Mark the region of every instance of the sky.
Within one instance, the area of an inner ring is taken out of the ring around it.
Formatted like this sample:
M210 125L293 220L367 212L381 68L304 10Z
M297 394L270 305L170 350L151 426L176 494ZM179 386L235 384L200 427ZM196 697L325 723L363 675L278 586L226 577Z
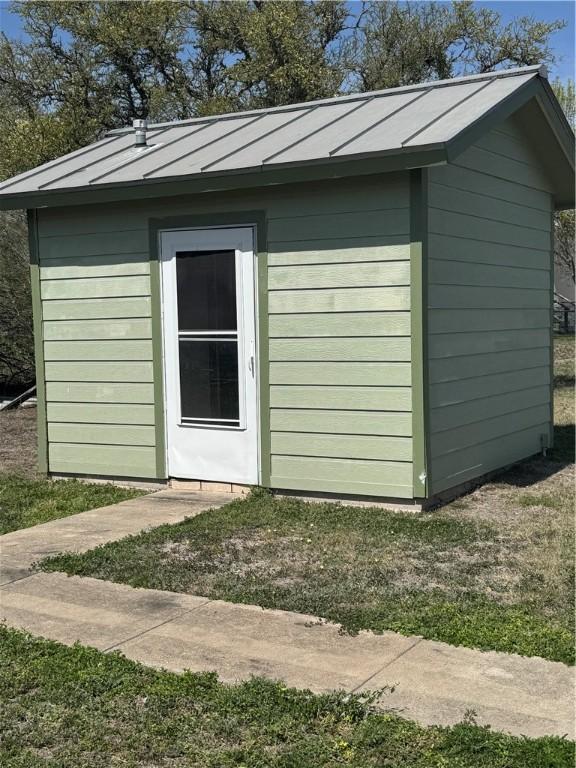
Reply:
M550 80L558 77L564 81L570 77L574 79L575 61L575 56L574 52L576 31L575 26L576 4L573 0L502 0L495 2L476 1L476 5L496 10L501 13L505 22L512 20L516 16L529 15L543 21L551 21L564 18L567 22L565 29L555 34L552 39L552 45L558 60L557 64L550 69ZM10 37L19 37L23 36L19 16L10 13L8 0L0 0L0 30ZM356 2L348 3L352 9L360 4Z

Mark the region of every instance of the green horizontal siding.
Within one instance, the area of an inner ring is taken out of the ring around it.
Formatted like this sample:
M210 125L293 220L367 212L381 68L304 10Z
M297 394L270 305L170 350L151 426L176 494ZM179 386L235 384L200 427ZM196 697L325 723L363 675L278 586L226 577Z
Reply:
M299 184L290 184L267 189L266 196L269 204L268 215L269 221L290 217L315 216L326 214L335 215L344 213L361 212L371 210L393 210L403 206L408 194L408 179L404 172L386 173L386 180L380 175L366 176L360 181L348 178L344 178L330 182L320 181L312 181L303 186ZM246 193L254 197L256 201L249 203L254 207L262 203L262 193L247 190ZM238 206L239 196L234 194L233 198Z
M457 161L455 164L436 167L433 172L432 183L432 191L436 188L434 183L442 184L458 191L458 195L453 195L451 204L455 210L459 210L460 192L465 191L472 192L489 201L487 205L492 205L491 200L500 200L528 207L539 212L549 206L549 194L545 191L529 186L520 184L513 180L488 174L481 168L460 167Z
M269 310L271 314L283 313L381 311L410 309L410 288L406 287L354 288L319 290L310 291L304 290L294 290L270 291L269 298Z
M432 433L453 429L488 418L490 416L501 416L519 410L529 409L549 402L549 384L537 387L533 387L471 400L430 409L430 428Z
M118 297L123 298L127 296L147 296L150 292L150 281L147 275L140 276L127 276L104 278L45 280L41 283L42 300L55 299L108 298Z
M398 461L412 461L412 439L408 437L400 437L361 435L334 435L288 432L271 432L271 451L276 455L309 456L339 458L383 460L393 454Z
M325 489L331 492L408 497L412 497L412 465L408 462L365 461L352 459L331 459L312 457L273 456L271 466L271 483L275 486L284 487L293 482L305 490L320 490Z
M112 362L107 361L99 362L47 362L45 367L46 381L73 382L140 382L153 383L153 365L151 361Z
M371 197L362 208L358 207L366 192L359 184L353 211L316 214L313 200L302 199L300 213L289 217L273 211L269 222L268 300L271 455L271 485L281 489L381 496L412 496L410 295L409 202L407 176L394 175L388 185L385 178L371 181ZM320 206L326 212L327 200L323 195ZM351 198L356 192L353 185L347 191Z
M458 461L455 461L453 455L442 457L433 462L434 471L437 478L434 491L439 492L469 481L475 478L533 455L539 452L541 448L541 438L543 434L547 434L547 421L540 425L507 435L498 437L490 442L480 444L459 452Z
M429 365L430 381L432 385L443 382L454 382L496 373L513 372L517 375L530 376L532 370L544 366L549 367L549 347L545 346L535 349L507 350L479 355L468 354L457 357L431 360Z
M293 490L299 492L309 492L313 494L320 492L338 495L348 495L354 498L359 497L374 498L375 504L382 504L382 499L389 498L393 501L399 499L411 499L413 495L412 486L382 484L382 481L374 483L358 482L347 480L344 475L340 480L332 480L322 477L305 478L293 476L294 467L290 465L289 470L291 474L287 476L275 475L271 476L271 485L276 488L284 490ZM347 470L353 469L350 464Z
M68 340L96 340L119 339L151 339L151 320L147 318L131 319L89 320L75 321L44 321L44 336L45 340L63 341Z
M293 409L278 409L272 408L270 415L271 431L304 432L331 434L362 435L411 436L412 422L411 413L393 412L345 411Z
M516 225L521 222L525 227L549 232L550 226L550 221L545 211L527 207L521 204L487 196L475 191L459 190L456 197L451 186L439 184L431 184L430 192L436 208L447 210L466 215L476 216L481 212L482 217L492 220Z
M551 200L540 160L523 136L522 129L511 119L500 128L482 137L475 148L465 151L452 165L431 169L430 201L428 346L429 350L430 468L432 493L440 492L538 452L550 429L550 299L551 293L550 250Z
M152 383L113 383L91 382L66 382L48 381L47 386L47 398L52 402L115 403L137 404L154 403L153 388Z
M95 222L92 232L74 235L67 234L67 227L63 227L64 233L57 237L40 237L40 244L41 260L67 258L75 261L79 258L93 256L97 257L107 255L130 254L140 254L148 252L148 232L146 224L142 220L140 229L124 231L107 231L103 228L110 226L107 221L108 211L99 221L100 229Z
M69 341L65 342L51 341L45 342L45 360L50 361L54 360L107 361L152 360L152 347L151 340L103 340L99 341Z
M272 405L262 422L271 424L273 484L279 488L406 497L411 495L411 412L408 178L405 173L331 181L197 197L150 200L40 212L41 259L51 471L154 478L159 464L155 444L163 409L154 406L154 371L162 370L153 359L148 219L181 216L265 209L267 213L269 262L264 271L268 284L270 342L262 357L272 359L263 376L270 376Z
M116 477L152 478L156 475L155 454L155 448L146 446L106 445L93 445L73 443L51 443L49 450L49 468L52 473L68 473L92 475L100 475Z
M71 300L52 300L43 302L44 320L72 320L132 318L141 317L151 317L151 300L149 296L139 296L124 298L106 298Z
M398 243L398 237L389 238L378 238L375 243L364 246L344 248L339 248L330 241L327 248L313 247L318 243L310 243L305 250L287 250L287 246L283 245L282 250L278 252L272 251L269 255L268 260L269 266L303 266L309 264L324 264L370 262L399 261L409 259L409 243ZM382 239L390 239L390 244L382 244Z
M550 373L548 365L537 368L529 369L523 372L525 376L519 376L519 371L515 370L504 373L475 376L465 379L435 384L431 391L430 405L432 409L501 394L525 389L528 380L532 387L550 385Z
M352 339L342 338L306 339L270 339L270 361L342 361L346 362L357 361L410 361L410 339L403 337Z
M111 228L108 215L101 214L96 225L88 223L95 209L79 211L86 217L82 226L75 211L42 211L39 220L40 239L39 243L48 429L48 466L50 472L127 477L152 478L156 476L156 443L153 384L150 273L147 225L145 221L118 231ZM56 234L53 228L58 220L60 231Z
M329 236L349 239L368 235L377 236L401 235L406 233L408 229L409 212L407 207L388 210L381 209L322 214L310 214L291 217L286 215L279 219L269 218L268 236L271 243L276 241L309 240Z
M372 336L410 336L410 316L408 312L385 312L379 313L365 312L363 313L331 313L276 315L271 315L269 321L270 338L330 337L359 337L364 338Z
M516 288L541 289L550 289L550 275L548 270L536 270L504 266L498 266L455 261L438 258L431 261L429 269L429 281L437 284Z
M448 234L452 236L473 238L489 242L493 242L538 249L545 251L548 249L550 240L549 231L543 230L527 229L521 221L517 224L508 224L490 220L479 215L474 217L468 215L430 208L430 231L437 234ZM525 215L529 221L529 211Z
M492 352L535 348L547 346L549 342L549 329L527 329L525 330L503 330L487 332L462 332L454 334L436 334L430 336L429 345L430 358L437 358L473 354L482 354Z
M43 259L40 275L41 280L52 279L110 277L141 275L148 275L150 271L148 253L142 254L119 254L103 256L80 256L75 258Z
M491 310L496 309L514 309L547 308L550 300L550 293L548 289L537 289L529 290L518 288L504 288L480 286L456 286L436 285L430 292L430 309L444 309L451 307L455 309L465 308Z
M128 404L100 404L64 402L49 402L47 408L47 417L49 422L60 422L84 424L96 423L100 424L139 425L154 425L154 405Z
M547 271L543 264L543 251L532 248L493 243L487 248L485 242L465 237L456 237L431 233L429 233L429 246L439 259L460 261L475 264L485 264L501 266L519 267L543 271Z
M72 443L110 445L149 446L155 446L155 432L153 426L117 424L112 425L106 424L48 423L48 437L51 443Z
M513 181L517 184L548 192L552 190L551 183L546 176L545 171L535 163L529 165L521 160L512 159L478 147L472 147L457 159L458 165L473 170L481 169L483 173L494 177Z
M539 425L546 424L549 417L548 403L538 405L531 405L506 413L484 418L479 420L437 433L433 436L433 461L449 454L456 457L456 461L459 462L459 452L494 440L500 437L526 430ZM541 431L547 434L547 428ZM538 444L537 451L542 447Z
M348 288L370 286L409 285L409 262L402 261L398 262L347 264L338 263L329 265L320 264L306 265L299 267L270 267L268 274L269 290L287 290L322 288Z
M480 137L477 143L478 147L493 153L497 155L532 165L534 160L533 150L527 146L526 142L520 133L516 131L512 134L506 130L501 130L497 129Z
M496 309L489 312L477 309L431 309L428 320L430 333L452 333L476 331L497 331L504 327L509 330L540 329L547 327L550 321L550 314L546 308L536 309L527 308L523 309Z
M343 386L364 385L368 380L372 386L411 386L411 372L410 363L371 363L329 362L325 363L311 362L270 362L270 384L305 385L331 385L335 382Z
M272 385L270 389L270 405L274 408L302 408L368 411L372 410L395 411L409 411L411 407L411 387L392 387L308 386L282 386Z

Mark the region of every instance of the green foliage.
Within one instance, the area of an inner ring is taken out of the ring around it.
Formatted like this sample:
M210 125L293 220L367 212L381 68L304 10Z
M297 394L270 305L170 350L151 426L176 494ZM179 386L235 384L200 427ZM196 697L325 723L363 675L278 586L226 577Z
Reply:
M75 480L65 480L51 481L43 479L33 480L13 475L0 474L0 534L3 534L88 510L113 504L141 495L142 491L106 484L90 484Z
M205 1L135 0L129 2L40 0L11 4L22 20L26 37L19 41L0 34L0 181L95 141L111 128L128 125L135 117L161 121L311 100L349 91L379 88L554 59L549 39L564 22L541 22L525 16L505 25L496 11L484 9L471 2L445 3L364 2L360 12L341 0L265 0ZM0 316L0 348L14 370L7 370L0 360L0 381L30 382L32 346L29 300L29 280L19 260L14 271L7 269L15 250L26 253L25 238L16 244L4 235L12 220L4 218L0 230L0 299L11 292L13 278L18 286L10 303L23 330L13 337L12 324ZM563 232L571 232L562 218Z
M107 654L77 645L71 648L1 627L0 696L3 702L3 715L0 762L8 767L107 768L111 766L173 765L182 768L336 768L344 765L353 767L422 768L569 768L573 763L573 745L565 739L550 737L531 740L493 732L468 720L451 728L425 728L395 715L373 712L369 697L339 693L316 695L257 678L232 687L219 683L214 673L176 675L151 669L129 661L117 653Z
M554 60L549 38L565 26L565 21L541 22L530 16L518 16L505 25L498 10L485 8L469 0L451 3L429 2L416 3L384 2L367 3L356 34L352 37L348 47L349 66L355 77L352 81L358 90L370 90L415 83L429 80L450 78L460 74L483 73L500 68L537 64Z
M567 210L556 213L554 219L554 256L557 273L576 283L576 250L575 243L576 221L574 210ZM574 80L570 79L565 83L557 80L552 83L552 87L573 130L576 128L576 92Z
M558 100L564 112L569 123L576 130L576 90L574 80L569 79L564 83L557 78L551 85Z
M7 391L19 391L24 389L34 381L34 353L31 304L26 217L22 211L0 212L0 382Z

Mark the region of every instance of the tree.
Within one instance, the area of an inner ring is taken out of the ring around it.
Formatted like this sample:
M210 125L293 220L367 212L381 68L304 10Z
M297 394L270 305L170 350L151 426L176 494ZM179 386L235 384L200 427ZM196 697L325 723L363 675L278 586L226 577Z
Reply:
M197 41L211 50L220 49L223 53L220 80L225 83L230 109L273 106L316 99L333 95L339 91L345 74L338 53L339 38L345 27L348 11L344 3L339 0L322 0L315 2L269 0L265 2L192 3L193 20Z
M34 380L34 363L32 323L32 311L30 293L29 264L26 220L20 211L3 212L0 221L0 381L4 387L23 387Z
M557 213L554 218L554 257L556 270L571 279L576 284L575 223L576 223L575 210L568 210ZM569 79L565 84L557 80L551 84L573 130L576 126L576 91L574 81Z
M554 58L550 43L551 36L566 25L562 20L546 23L529 16L518 17L508 24L503 23L501 15L498 11L480 7L470 0L450 3L370 2L365 4L357 23L357 28L348 45L348 65L352 74L351 84L354 89L369 90L405 85L429 80L450 78L463 74L481 73L516 66L553 62Z
M0 180L88 144L109 129L127 125L136 117L159 121L312 100L342 92L376 89L525 64L554 61L549 39L565 22L543 22L525 16L505 25L499 13L470 3L365 2L358 13L342 0L236 0L227 3L214 0L133 0L129 2L66 0L12 3L12 9L22 17L25 39L16 41L0 34ZM23 213L0 214L0 300L7 311L0 316L0 341L5 358L10 360L9 378L31 376L31 329L29 289L23 259L27 249ZM563 231L556 237L559 249L564 233L571 233L567 215L557 219Z

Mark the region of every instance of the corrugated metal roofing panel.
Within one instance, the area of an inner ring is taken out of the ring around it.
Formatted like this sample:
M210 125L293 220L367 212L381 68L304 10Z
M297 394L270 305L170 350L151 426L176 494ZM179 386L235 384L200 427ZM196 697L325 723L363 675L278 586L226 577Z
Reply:
M133 141L124 141L122 146L116 146L116 151L102 158L87 158L88 162L84 166L77 169L69 168L67 173L62 173L43 185L42 189L62 189L68 187L69 173L74 173L74 180L75 186L87 185L95 182L111 173L117 172L126 173L130 164L144 161L148 156L156 153L170 142L184 134L189 136L198 132L200 126L188 126L187 129L179 128L165 128L148 135L148 143L146 147L138 148L134 147L133 137L129 136L122 139L131 138Z
M179 175L186 175L203 171L208 165L223 162L229 167L228 162L240 153L255 154L255 146L268 141L279 141L279 136L292 129L294 121L298 122L307 117L311 110L306 109L293 112L279 112L250 119L245 128L222 144L206 147L205 151L194 153L190 158L184 158L173 171Z
M473 97L456 106L445 115L439 118L426 128L416 134L410 139L404 142L403 146L424 145L441 141L448 141L489 111L521 86L533 78L533 75L525 75L521 77L507 78L489 80Z
M94 160L104 160L130 147L133 143L133 137L124 135L110 141L98 142L71 156L64 156L60 162L44 166L40 166L33 171L23 175L22 180L17 176L1 185L0 189L6 186L10 188L10 193L14 194L27 191L31 188L40 189L47 184L69 174L75 170L80 171L92 164Z
M132 184L138 184L176 177L198 177L205 173L223 174L244 169L280 168L310 162L323 162L372 153L376 154L443 146L541 73L539 68L533 67L343 97L244 113L195 119L152 126L148 129L148 146L144 149L134 147L134 133L129 129L113 132L103 140L0 184L0 196Z
M465 99L469 99L480 89L486 86L485 82L464 83L456 88L429 89L423 92L422 98L414 99L404 108L398 111L382 122L376 124L355 139L344 144L332 151L332 156L350 155L388 150L402 145L404 140L411 136L414 132L442 116Z
M146 147L138 149L134 148L125 154L122 161L101 169L97 176L93 176L91 180L92 185L97 182L110 183L116 180L122 181L128 165L139 164L132 170L136 174L143 175L145 171L156 167L162 156L162 151L175 144L188 140L191 136L207 129L212 124L208 122L200 124L183 126L178 125L168 130L160 136L149 139ZM200 141L201 137L194 135L194 142ZM116 175L120 178L115 179Z
M296 120L290 123L281 131L262 140L248 146L234 155L211 167L211 171L224 170L224 162L226 167L235 169L257 167L267 162L275 156L279 151L283 151L320 130L326 126L340 120L351 112L358 104L349 102L342 104L334 104L313 107L309 109Z
M421 98L424 91L419 91L382 97L375 97L350 104L351 109L346 114L351 118L328 121L317 133L306 136L296 144L280 151L269 158L267 162L283 163L292 162L300 162L330 157L331 151L343 143L356 137L388 117L395 112L405 107L415 99Z

